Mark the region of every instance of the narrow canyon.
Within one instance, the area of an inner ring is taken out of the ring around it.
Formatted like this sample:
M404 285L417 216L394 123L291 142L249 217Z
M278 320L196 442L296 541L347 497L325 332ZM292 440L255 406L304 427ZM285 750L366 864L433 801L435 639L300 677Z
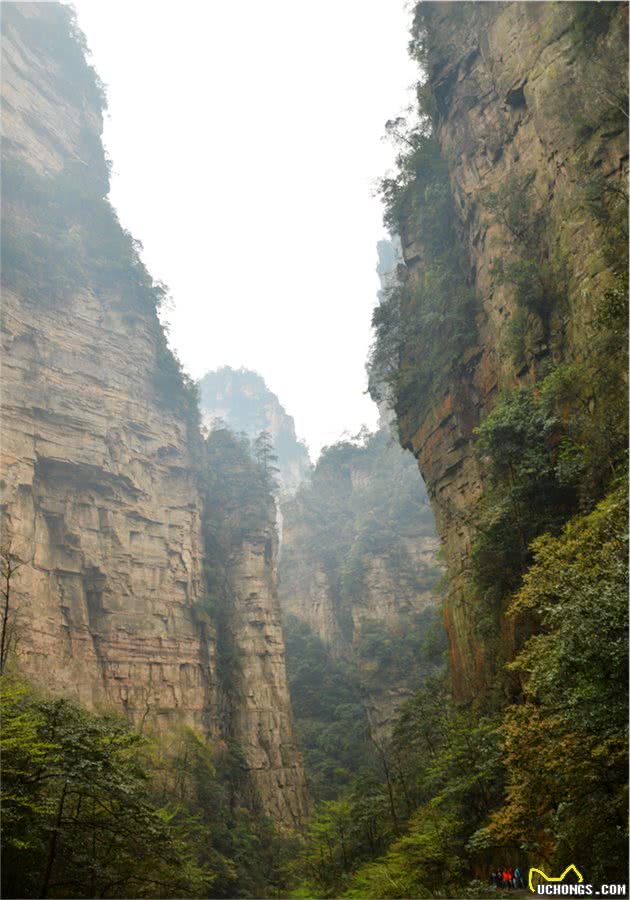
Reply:
M385 125L398 162L379 184L389 239L380 241L368 381L380 423L325 447L315 461L297 434L291 413L255 370L214 365L195 383L170 347L161 316L167 298L109 200L111 168L102 141L106 95L70 6L6 1L2 6L2 367L1 426L3 769L3 897L485 897L507 887L524 890L528 868L579 865L591 885L626 878L626 593L628 13L627 3L419 2L413 9L410 51L419 71L415 109Z

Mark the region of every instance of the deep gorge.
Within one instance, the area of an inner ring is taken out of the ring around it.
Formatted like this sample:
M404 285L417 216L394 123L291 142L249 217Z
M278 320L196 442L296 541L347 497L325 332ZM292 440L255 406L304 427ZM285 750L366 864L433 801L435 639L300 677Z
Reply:
M106 97L70 8L54 3L5 3L2 12L2 578L4 605L0 660L3 689L3 895L9 897L124 896L484 897L496 866L562 868L578 860L591 884L626 878L627 567L626 562L627 329L627 5L623 3L426 3L414 9L410 51L418 66L417 110L386 124L399 152L396 172L379 185L392 243L380 247L381 284L368 369L370 392L381 412L380 427L327 446L313 466L282 403L254 371L211 368L196 386L169 347L159 314L167 293L141 262L140 249L108 200L110 167L101 140Z

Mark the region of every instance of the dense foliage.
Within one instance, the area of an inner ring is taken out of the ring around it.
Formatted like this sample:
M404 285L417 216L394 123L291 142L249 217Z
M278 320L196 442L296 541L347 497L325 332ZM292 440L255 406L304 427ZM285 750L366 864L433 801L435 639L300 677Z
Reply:
M478 430L477 451L486 463L488 487L484 493L479 516L478 535L473 552L473 562L477 592L487 608L501 612L501 600L518 587L523 573L531 561L530 545L533 538L546 530L556 532L577 506L575 458L561 441L559 423L547 404L540 401L539 390L522 388L508 394L498 403ZM491 630L498 630L496 620Z
M273 452L269 435L264 431L252 442L246 435L233 432L221 422L216 422L206 441L203 476L203 485L209 506L207 520L210 537L230 548L269 523L269 508L274 506L273 495L276 488L276 458Z
M0 678L2 722L2 894L8 897L246 897L274 895L283 849L270 824L233 803L239 780L243 776L237 748L207 743L197 733L183 729L156 737L138 734L115 714L92 714L64 699L48 699L11 675Z
M388 123L388 130L400 150L397 160L397 175L381 181L381 192L385 206L385 222L392 233L403 235L422 234L422 265L411 270L399 264L393 283L383 291L373 315L374 341L368 365L370 393L375 400L386 400L396 411L399 426L410 413L417 420L460 367L463 349L475 339L474 295L467 281L466 260L458 238L457 225L446 163L441 156L429 117L422 107L419 122L413 125L400 118Z
M363 699L363 689L359 672L351 660L333 660L328 649L306 624L290 614L283 617L283 629L285 638L287 675L295 721L296 737L303 755L310 793L316 800L333 800L351 781L355 773L373 761L373 749L369 740L369 727Z
M445 650L445 633L437 610L430 608L406 622L405 627L395 631L380 623L372 622L362 628L361 638L349 655L341 659L332 658L329 650L307 625L291 614L284 617L287 674L295 720L296 735L303 754L310 792L316 800L332 800L350 785L357 772L379 768L378 749L371 740L366 705L371 691L379 691L388 686L394 689L411 685L418 685L441 665Z
M501 766L497 722L454 706L449 699L444 676L434 677L403 707L391 739L378 750L372 768L358 775L339 799L320 805L307 833L304 848L290 869L298 886L292 896L343 896L367 898L461 896L475 853L467 845L468 839L486 820L500 796Z
M627 663L628 595L627 497L625 487L616 487L591 513L573 518L557 538L546 535L532 543L534 560L511 604L511 615L536 617L538 628L509 667L519 676L524 691L521 704L509 707L501 730L508 776L506 804L494 813L488 833L492 841L516 843L553 866L562 866L565 859L580 859L594 881L625 877L627 846Z
M486 487L478 512L478 534L473 550L474 593L480 602L478 620L486 634L499 631L497 617L503 614L506 599L520 586L523 575L532 561L532 541L542 533L558 534L566 521L579 511L590 509L606 492L611 480L624 471L627 457L626 444L628 425L625 378L627 367L627 275L613 273L612 286L595 299L590 352L583 360L552 366L535 387L521 387L505 393L478 429L476 448L486 472Z
M344 658L331 658L331 651L302 623L288 615L284 623L287 646L287 670L298 735L303 750L311 790L316 799L332 799L363 765L374 765L374 748L369 741L365 702L371 691L402 687L414 689L441 660L445 647L444 631L434 606L417 613L409 599L435 589L442 572L435 560L420 562L410 554L409 545L434 535L432 515L414 460L397 446L386 429L372 434L365 431L352 440L343 441L324 449L309 481L302 485L295 498L283 505L286 537L281 554L280 575L285 591L305 591L315 573L323 571L334 609L335 624L349 648ZM373 565L380 560L398 597L397 621L388 623L360 615Z

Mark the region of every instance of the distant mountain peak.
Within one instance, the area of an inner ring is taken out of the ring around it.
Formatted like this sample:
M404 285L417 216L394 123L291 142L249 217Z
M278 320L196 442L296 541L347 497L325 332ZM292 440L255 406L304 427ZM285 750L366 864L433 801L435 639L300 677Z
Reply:
M242 367L235 370L228 365L215 370L209 371L199 380L200 404L203 423L210 428L214 419L222 419L231 430L243 432L253 439L265 430L270 434L275 452L278 458L279 477L283 491L292 495L311 468L307 446L296 437L294 418L286 411L276 394L269 389L264 379L258 372Z

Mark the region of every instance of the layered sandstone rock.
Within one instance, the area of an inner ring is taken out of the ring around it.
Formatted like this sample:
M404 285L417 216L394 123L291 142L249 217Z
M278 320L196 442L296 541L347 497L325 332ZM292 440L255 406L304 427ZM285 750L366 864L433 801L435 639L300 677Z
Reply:
M159 328L155 311L140 311L123 293L101 290L88 278L71 290L53 293L42 272L42 285L26 282L23 292L4 286L2 431L5 524L18 554L28 563L20 572L20 665L52 689L69 691L88 704L120 703L136 721L150 708L160 720L180 717L191 724L212 726L210 710L216 708L213 635L198 630L193 607L201 592L200 498L195 482L185 420L175 409L164 409L153 384ZM31 167L49 180L83 157L86 133L99 140L101 115L85 96L80 103L63 92L63 65L32 48L29 29L46 26L47 13L37 5L23 5L5 17L3 49L5 103L3 119L5 162ZM22 230L26 249L37 230L54 230L54 222L39 222L24 194L5 207L5 223ZM10 285L14 258L6 259L3 274Z
M234 640L240 651L240 689L226 700L225 676L217 671L216 625L201 607L204 596L203 488L199 473L204 448L179 372L165 345L149 277L103 197L109 186L101 142L102 114L97 83L69 29L69 17L58 4L13 4L3 11L3 227L2 506L4 531L23 563L11 598L18 610L18 666L48 690L73 696L90 707L118 707L138 726L148 719L160 729L186 723L212 738L223 737L232 721L266 813L287 826L299 822L305 808L303 774L293 740L275 585L276 544L272 517L264 544L237 545L231 565Z
M488 675L483 654L472 633L469 611L462 588L470 562L475 506L483 487L483 473L473 451L474 429L492 407L500 390L538 379L544 362L582 356L588 349L595 296L602 293L610 279L601 231L586 199L590 183L618 185L627 167L627 135L622 112L627 66L627 5L611 4L604 30L585 39L579 17L589 14L585 4L512 3L422 3L425 14L428 83L434 98L436 134L448 167L477 302L477 331L463 356L456 375L424 415L409 414L399 423L402 441L416 455L431 498L454 588L445 609L455 688L460 697L469 697ZM497 278L496 262L514 257L517 241L488 205L487 197L526 182L536 209L545 211L549 256L567 277L564 305L549 299L547 332L530 317L527 345L523 357L516 362L506 347L510 324L517 311L514 287ZM402 235L403 253L411 275L422 268L422 238L410 220Z
M308 805L304 787L304 772L293 734L293 725L285 669L284 642L281 625L277 586L277 536L274 505L270 503L268 524L255 536L249 538L230 555L227 568L231 599L228 610L227 625L233 658L228 691L228 726L230 734L240 745L248 762L264 811L278 822L303 823L308 813Z
M401 704L417 690L421 682L415 670L397 674L393 679L379 675L377 664L360 656L361 643L371 634L371 625L376 627L385 640L398 638L406 631L422 632L417 620L422 612L436 609L438 599L433 585L423 588L405 581L399 574L397 555L382 554L372 557L368 562L361 596L347 609L342 605L323 566L299 558L292 548L294 532L293 522L286 522L282 538L291 562L281 566L283 575L280 594L283 611L308 625L311 631L319 637L333 658L356 665L359 679L363 683L362 696L373 736L379 741L389 735ZM423 534L409 537L404 547L418 573L435 571L439 540L433 535Z

